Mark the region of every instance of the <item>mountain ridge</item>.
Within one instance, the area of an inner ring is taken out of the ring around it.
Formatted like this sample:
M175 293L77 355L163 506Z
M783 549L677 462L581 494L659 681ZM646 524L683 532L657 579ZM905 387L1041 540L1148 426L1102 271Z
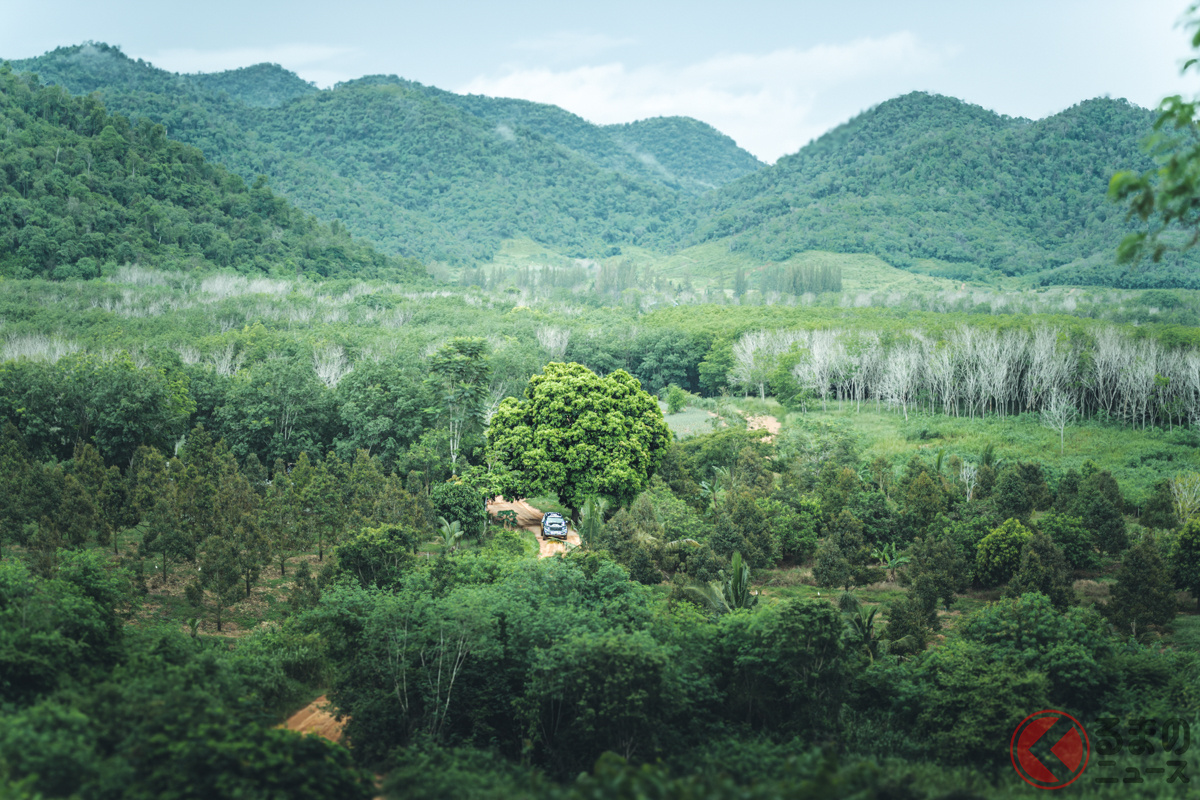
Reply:
M665 235L690 246L718 239L766 261L779 261L808 250L872 254L909 269L924 259L943 263L942 276L965 280L995 273L1012 276L1038 274L1077 278L1101 270L1105 281L1120 279L1115 262L1115 246L1131 228L1123 210L1106 199L1109 177L1118 169L1150 170L1154 163L1140 146L1153 125L1154 113L1119 99L1094 98L1039 120L1006 117L954 98L915 92L879 104L763 170L730 183L681 210ZM1189 274L1200 261L1195 255L1187 254L1153 267L1156 273L1195 283Z
M873 255L902 268L956 280L1020 277L1028 282L1200 287L1200 256L1187 253L1134 272L1115 264L1116 245L1133 227L1122 208L1107 201L1107 179L1118 169L1149 170L1155 164L1142 148L1155 114L1122 101L1096 97L1038 120L1008 117L955 98L919 92L902 95L869 109L767 167L710 126L687 118L664 117L599 127L563 109L529 101L454 93L387 75L366 76L320 91L278 65L261 65L195 77L165 72L106 45L87 43L17 63L75 91L98 91L110 109L163 123L171 136L193 145L247 179L264 173L278 192L321 219L337 219L387 252L453 264L479 264L495 258L505 240L529 239L566 257L616 256L627 244L669 252L711 242L766 264L811 251Z
M389 76L371 76L312 93L281 69L270 67L235 70L202 79L163 71L107 45L86 43L15 63L16 69L34 72L77 93L99 91L107 106L131 117L145 116L167 126L171 135L198 148L248 179L266 173L275 188L303 208L325 219L341 219L354 234L367 237L390 253L452 263L487 261L505 238L527 236L578 257L604 253L617 242L635 240L661 224L667 212L678 204L683 189L665 182L651 170L616 172L592 154L569 148L536 127L513 128L462 108L472 100L447 101L449 95ZM572 119L592 139L603 142L610 135L580 118ZM243 84L266 75L282 91L263 91ZM555 108L555 120L569 119L568 113ZM487 108L514 107L499 100ZM613 156L621 150L610 141Z

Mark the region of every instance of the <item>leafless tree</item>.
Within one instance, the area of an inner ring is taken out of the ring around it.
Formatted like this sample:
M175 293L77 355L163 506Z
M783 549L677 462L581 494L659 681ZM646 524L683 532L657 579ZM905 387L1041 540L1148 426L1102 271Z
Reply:
M966 489L966 498L968 502L972 500L973 494L978 482L977 476L978 468L976 464L964 461L960 469L960 477Z
M765 384L775 362L774 344L770 333L761 330L744 334L733 346L733 367L729 375L733 382L744 387L746 393L757 388L760 398L765 400Z
M1065 452L1065 428L1073 422L1078 412L1073 399L1065 392L1056 387L1051 390L1049 397L1040 412L1041 422L1043 426L1060 433L1060 455Z
M536 334L539 344L546 350L552 361L560 361L564 358L570 336L570 329L551 326L540 326L537 330Z
M921 347L911 343L893 347L889 353L880 385L880 394L890 404L899 406L907 420L909 407L913 401L919 384Z
M1035 331L1029 346L1029 364L1024 384L1026 409L1040 409L1053 389L1065 390L1071 382L1074 360L1073 354L1060 344L1060 332L1058 328L1050 327L1039 327Z
M1128 360L1126 338L1114 328L1102 328L1095 334L1095 344L1091 354L1091 372L1089 383L1096 406L1109 414L1115 413L1119 393L1121 374Z
M1171 481L1170 486L1175 514L1181 525L1185 525L1200 512L1200 473L1194 472L1178 473Z
M201 354L198 348L192 345L185 344L177 347L176 350L180 357L181 362L186 365L193 365L198 364L201 360Z
M485 400L483 416L485 427L489 426L492 419L496 413L501 402L508 395L510 383L505 380L493 380L489 385L487 395Z
M218 375L227 377L236 374L241 368L245 360L245 352L238 352L235 344L229 342L223 350L214 351L209 357L209 362Z
M353 371L353 366L350 362L343 348L335 345L326 345L314 349L313 355L314 369L319 379L330 389L335 388L341 380Z
M957 408L958 388L958 370L954 350L948 342L941 342L927 347L924 354L925 370L930 389L931 403L936 399L940 401L943 414L949 415Z

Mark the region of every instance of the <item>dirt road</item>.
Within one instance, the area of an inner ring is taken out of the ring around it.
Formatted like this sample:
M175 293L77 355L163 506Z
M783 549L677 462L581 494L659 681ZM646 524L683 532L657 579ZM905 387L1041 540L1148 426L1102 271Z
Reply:
M283 727L304 734L315 734L334 742L340 742L345 721L337 721L332 708L328 703L326 696L321 696L304 708L289 717Z
M539 546L539 558L549 557L566 551L565 543L559 540L541 538L541 524L542 512L522 500L510 502L499 498L495 498L486 505L490 515L495 518L500 511L510 510L516 513L518 527L532 532L538 536ZM577 547L581 542L578 532L569 529L567 542Z

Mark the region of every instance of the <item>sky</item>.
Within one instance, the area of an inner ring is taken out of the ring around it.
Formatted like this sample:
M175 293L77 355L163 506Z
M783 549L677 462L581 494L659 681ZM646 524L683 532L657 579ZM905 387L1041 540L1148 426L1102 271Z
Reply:
M548 2L541 0L409 2L402 0L205 0L0 0L0 58L24 58L87 40L119 45L126 54L177 72L212 72L265 62L277 63L322 87L369 74L393 74L444 89L554 103L600 125L673 114L691 116L711 124L765 162L773 162L871 106L914 89L950 95L1010 116L1041 118L1095 96L1121 97L1152 108L1166 95L1200 93L1200 74L1179 75L1189 51L1190 29L1179 26L1187 0L1006 0L1000 3L971 0L821 0L664 1Z

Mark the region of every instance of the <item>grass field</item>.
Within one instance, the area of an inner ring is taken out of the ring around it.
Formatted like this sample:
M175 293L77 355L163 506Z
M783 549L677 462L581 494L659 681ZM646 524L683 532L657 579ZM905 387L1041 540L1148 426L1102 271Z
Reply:
M688 406L678 413L674 414L666 414L664 418L670 430L681 440L694 435L712 432L713 428L711 422L715 418L709 411L699 408Z
M1183 471L1200 470L1200 435L1191 430L1167 431L1088 421L1066 429L1065 450L1060 454L1058 434L1041 426L1036 414L971 419L910 411L907 422L902 414L879 410L864 404L858 413L852 404L830 403L826 412L818 407L807 412L787 414L785 428L813 421L848 427L861 447L866 461L882 455L899 466L916 453L931 459L942 449L947 457L955 454L966 460L976 460L990 443L998 460L1037 460L1055 474L1079 468L1089 459L1113 473L1127 498L1135 501L1149 491L1156 481Z

